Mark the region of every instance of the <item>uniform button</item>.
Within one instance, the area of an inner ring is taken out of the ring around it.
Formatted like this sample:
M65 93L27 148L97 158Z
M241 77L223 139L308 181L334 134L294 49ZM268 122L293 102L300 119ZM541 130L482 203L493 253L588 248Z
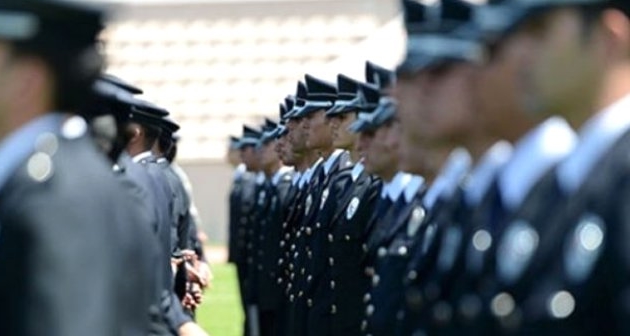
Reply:
M368 248L367 244L363 244L362 247L362 248L364 252L368 252Z
M361 331L366 331L368 324L366 320L363 320L361 323Z
M313 303L311 299L307 299L307 305L308 307L312 307L313 305Z
M366 293L363 298L363 302L366 303L368 303L371 299L371 295L368 293Z
M283 264L283 259L281 258L279 259L278 260L278 264L277 262L278 266L279 266Z
M280 241L279 247L280 246L282 248L285 246L286 242L284 240Z
M313 252L309 251L307 253L308 258L311 259L312 259L312 253Z
M374 268L372 267L366 267L365 270L366 275L370 277L374 276Z
M406 246L403 246L399 247L398 251L399 255L404 256L407 254L408 250Z
M301 231L298 231L296 235L296 236L298 239L301 235Z
M306 228L306 234L310 236L312 233L312 231L310 227L308 228Z
M291 264L289 264L289 270L291 270L291 272L294 268L294 266L291 262Z
M296 252L294 254L294 258L298 258L299 254L300 253Z
M387 254L387 249L383 247L380 247L377 251L377 256L381 258L386 256Z
M295 298L293 294L291 294L289 298L290 302L294 302Z
M309 275L307 277L307 282L311 282L312 281L312 277L313 276Z
M372 283L373 287L376 287L380 281L380 278L378 274L375 274L372 278Z
M287 233L285 235L285 240L289 240L290 239L290 235L291 234Z
M409 272L407 276L408 279L413 281L414 280L416 279L418 275L416 271L414 270L413 270Z
M299 291L298 296L298 298L301 298L303 295L304 294L303 291Z
M319 222L317 222L315 226L316 230L317 229L321 228L321 223Z
M282 284L283 280L282 278L278 278L277 280L277 284Z
M330 266L334 266L334 258L330 257L329 260L329 264Z
M328 241L332 243L334 238L332 234L328 234Z
M305 268L302 268L300 271L301 275L304 275L305 273Z
M263 256L263 251L259 250L261 251L258 251L258 256Z
M262 265L258 265L258 270L260 271L264 270L263 269Z
M331 314L336 314L337 310L336 304L335 306L334 303L331 307Z
M331 289L333 289L334 291L335 287L335 281L331 281L330 284Z
M260 234L262 235L259 235L259 240L264 240L265 236L264 238L264 235Z
M294 280L295 276L295 273L291 273L290 275L290 279L293 280Z
M293 251L297 248L296 247L295 244L292 244L290 250Z
M285 229L287 228L288 224L289 223L285 222L282 224L282 228Z
M366 315L369 317L373 315L375 309L374 305L371 304L367 306L366 311Z
M346 241L350 241L350 236L349 235L345 235L345 237L344 237Z

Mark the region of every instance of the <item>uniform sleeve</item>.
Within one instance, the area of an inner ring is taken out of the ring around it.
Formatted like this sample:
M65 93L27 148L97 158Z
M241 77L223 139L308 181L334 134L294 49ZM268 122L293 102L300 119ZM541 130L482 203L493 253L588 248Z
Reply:
M115 248L112 244L115 237L106 225L98 225L90 221L90 214L86 208L67 206L77 200L34 195L20 198L19 202L14 202L10 212L2 211L2 232L0 236L0 296L2 321L0 328L0 335L49 336L105 336L119 334L115 327L120 324L116 316L117 307L116 302L117 294L115 277L120 276L117 271Z

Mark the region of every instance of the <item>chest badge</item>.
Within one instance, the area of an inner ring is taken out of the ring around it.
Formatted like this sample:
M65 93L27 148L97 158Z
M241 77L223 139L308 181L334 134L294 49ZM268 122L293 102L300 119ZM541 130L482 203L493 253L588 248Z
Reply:
M412 211L411 216L408 222L407 227L407 234L410 238L416 234L424 220L426 216L426 211L421 206L417 207Z
M504 282L511 284L521 276L533 257L539 243L539 236L535 229L527 222L520 220L515 222L507 229L503 238L498 245L497 264L497 271Z
M360 201L358 197L354 197L349 204L346 211L346 219L349 220L353 218L360 204Z
M327 188L323 191L321 199L320 209L321 211L324 207L329 195L329 188Z
M309 194L305 202L305 214L308 214L312 205L313 199L312 200L312 195Z

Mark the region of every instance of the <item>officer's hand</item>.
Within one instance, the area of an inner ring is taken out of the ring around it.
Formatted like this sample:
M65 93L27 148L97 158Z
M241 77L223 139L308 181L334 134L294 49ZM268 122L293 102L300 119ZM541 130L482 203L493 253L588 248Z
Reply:
M203 329L193 322L188 322L180 326L178 331L180 336L208 336L208 335Z

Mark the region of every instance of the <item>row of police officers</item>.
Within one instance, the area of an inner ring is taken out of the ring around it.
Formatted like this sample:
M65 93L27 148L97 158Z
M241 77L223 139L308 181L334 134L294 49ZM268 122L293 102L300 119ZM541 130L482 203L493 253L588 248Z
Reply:
M200 302L202 288L208 284L209 276L198 237L189 184L182 170L175 164L178 125L168 117L168 111L141 99L142 90L114 76L101 74L105 58L100 54L97 37L104 26L106 13L102 9L74 2L53 0L0 0L0 169L0 335L19 336L207 335L194 322L194 310Z
M429 4L412 0L401 0L407 37L405 58L393 72L367 61L365 78L358 80L340 74L332 84L307 74L294 93L281 102L278 122L267 120L259 128L245 126L241 137L232 139L230 149L237 167L230 197L230 260L236 265L246 317L245 335L620 335L630 333L630 236L628 143L630 139L630 2L623 0L494 0L480 6L462 0L444 0Z

